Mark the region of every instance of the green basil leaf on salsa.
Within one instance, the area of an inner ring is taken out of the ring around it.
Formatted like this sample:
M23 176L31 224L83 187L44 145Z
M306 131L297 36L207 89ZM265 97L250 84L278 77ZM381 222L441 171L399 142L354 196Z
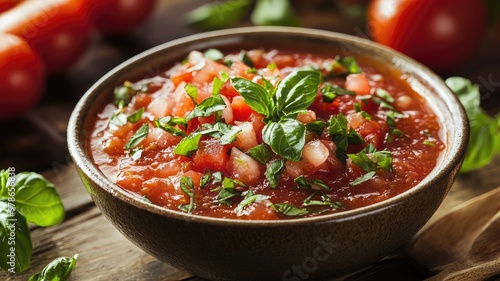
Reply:
M31 260L32 250L32 246L31 235L27 220L16 208L14 204L6 202L0 201L0 253L0 268L11 273L23 272L28 269Z
M124 149L129 150L135 147L148 136L149 131L149 127L147 122L140 127L127 143L124 148Z
M347 90L342 88L337 85L332 85L328 83L327 82L323 88L321 88L322 98L323 102L328 103L330 103L334 101L337 96L348 95L350 95L355 96L355 92Z
M356 74L361 72L361 69L358 64L354 57L350 56L346 57L337 57L336 59L336 63L340 65L347 70L347 74Z
M216 201L219 203L230 206L233 204L233 197L240 196L241 196L241 192L235 189L236 185L241 185L241 183L240 183L227 177L223 179L222 184L222 188L221 188Z
M322 181L318 179L313 179L307 180L304 175L302 175L294 179L294 181L297 185L298 188L306 190L314 189L318 189L320 188L324 189L328 191L329 187Z
M222 60L224 58L224 54L220 51L216 49L210 48L203 53L204 57L211 60L216 61Z
M306 126L295 119L286 118L281 120L278 122L268 122L263 129L263 141L270 146L273 151L278 155L284 158L297 161L301 159L302 151L305 141Z
M196 117L208 117L217 112L222 110L226 108L226 104L223 99L221 95L215 95L204 100L199 104L195 106L195 108L186 116L186 120L190 120Z
M266 144L262 143L248 150L246 153L247 154L257 161L262 164L266 164L271 158L271 152Z
M270 116L274 109L272 101L271 96L267 90L262 86L244 78L235 77L230 79L231 85L238 91L250 108L259 113L265 116Z
M121 106L127 105L135 94L135 90L132 83L125 81L124 85L116 87L114 90L114 104L118 106L119 105L121 104Z
M265 176L269 183L271 189L272 188L277 188L281 177L281 173L282 171L285 167L285 160L283 159L278 159L270 164L267 168L265 172Z
M68 280L75 266L77 261L78 255L74 255L72 258L68 257L61 257L54 260L47 265L41 272L34 275L29 278L28 281L63 281Z
M185 137L186 133L177 126L181 126L186 127L187 123L185 119L177 117L167 116L168 117L163 117L158 119L154 121L155 126L175 136Z
M246 65L251 68L253 68L255 67L254 63L250 57L249 57L245 51L241 51L240 54L240 58L242 62Z
M273 98L276 108L279 114L291 116L290 114L295 114L307 109L313 102L317 94L318 88L321 82L321 74L319 71L309 70L299 70L291 73L280 82L276 89L276 92Z
M191 98L196 105L196 100L198 96L198 91L197 87L189 83L185 85L184 88L188 96L191 97Z
M271 197L264 195L258 194L254 194L252 190L248 190L246 193L244 198L238 205L235 209L236 212L241 212L243 209L245 207L252 204L252 203L261 201L269 199Z
M132 123L136 123L137 122L141 119L143 114L145 110L144 108L141 108L129 116L127 118L128 121Z
M348 156L352 161L355 164L367 172L377 171L375 170L382 169L388 171L392 171L392 156L390 152L386 149L377 152L375 148L371 143L358 153L354 154L348 154Z
M300 208L295 206L291 204L283 203L272 204L273 211L274 210L279 213L288 216L302 216L308 213L307 209Z
M355 186L367 181L373 177L376 173L375 171L372 171L365 174L360 177L357 178L349 184L352 186Z
M224 144L229 144L235 141L237 134L242 130L237 126L232 126L228 124L222 122L218 122L214 124L203 124L203 130L199 131L200 134L211 136L219 139L221 144L226 145Z
M190 199L190 203L188 205L182 204L179 207L180 210L186 213L191 213L194 208L195 208L194 201L194 186L193 182L191 178L183 175L181 178L180 183L180 187L182 191L188 195Z
M314 193L309 196L303 201L303 206L327 206L336 209L345 209L345 206L340 202L332 202L328 195L324 193L319 194L322 200L318 200L312 199L318 195L318 193Z
M191 157L194 152L199 149L198 148L199 142L202 136L200 133L195 132L183 138L177 145L174 149L174 153L178 155L182 155L184 156Z
M326 123L327 122L318 120L319 121L316 121L310 122L305 125L306 126L306 130L309 131L313 132L317 135L320 136L322 135L324 130L326 127Z
M220 94L220 91L223 86L225 82L226 81L224 81L217 77L214 77L212 85L212 96L216 96L216 95Z
M64 207L60 198L53 184L46 180L42 175L32 172L22 172L16 175L14 190L16 199L14 203L17 209L28 221L33 223L36 225L46 227L58 224L64 219L65 215ZM7 201L11 197L4 193L0 195L0 200Z

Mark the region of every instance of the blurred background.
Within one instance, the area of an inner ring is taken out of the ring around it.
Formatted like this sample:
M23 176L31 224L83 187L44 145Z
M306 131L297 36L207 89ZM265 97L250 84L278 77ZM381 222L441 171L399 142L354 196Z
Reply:
M73 107L86 90L104 74L125 60L156 45L181 37L213 29L257 25L291 25L335 31L375 40L410 55L431 67L444 78L457 75L467 78L480 86L482 107L492 115L497 114L500 107L500 24L498 20L500 1L481 0L437 1L407 0L392 1L386 0L238 0L216 1L190 0L55 0L39 1L1 0L0 5L0 36L0 52L0 74L4 77L24 59L31 67L39 63L41 71L32 70L31 78L17 80L18 86L11 80L0 80L0 167L14 166L18 171L27 170L39 171L50 169L55 171L71 163L66 148L66 125ZM39 58L33 62L26 58L30 53L19 58L22 48L30 48ZM4 34L14 34L27 44L17 42ZM9 43L16 54L9 53Z

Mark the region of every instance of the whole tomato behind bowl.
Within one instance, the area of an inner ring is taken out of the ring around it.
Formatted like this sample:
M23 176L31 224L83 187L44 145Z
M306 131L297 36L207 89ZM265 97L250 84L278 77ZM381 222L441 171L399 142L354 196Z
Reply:
M39 99L43 91L45 78L44 75L44 68L40 58L24 40L16 36L7 34L0 34L0 120L6 118L20 115L32 107Z
M458 66L471 56L479 44L486 29L486 10L484 0L443 0L437 1L415 0L373 0L368 11L368 20L373 38L376 42L386 45L410 56L437 71L448 71Z

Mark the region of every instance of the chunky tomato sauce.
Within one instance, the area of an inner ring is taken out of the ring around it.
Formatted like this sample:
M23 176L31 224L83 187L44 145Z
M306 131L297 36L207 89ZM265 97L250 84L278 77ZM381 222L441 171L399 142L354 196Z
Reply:
M265 220L304 217L350 210L385 200L403 192L418 184L434 167L444 146L440 138L440 124L421 96L417 95L397 74L367 61L360 65L353 57L332 57L275 50L249 50L224 55L215 49L204 53L191 52L187 59L154 78L116 86L114 102L104 107L93 128L91 147L95 164L114 182L148 202L170 209L198 215L226 218Z

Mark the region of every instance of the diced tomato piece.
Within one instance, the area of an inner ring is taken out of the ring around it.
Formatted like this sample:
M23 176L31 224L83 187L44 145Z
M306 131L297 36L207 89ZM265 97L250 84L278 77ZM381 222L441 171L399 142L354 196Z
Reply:
M171 80L173 83L174 87L180 86L178 85L183 82L190 83L192 82L194 75L194 73L188 69L193 65L187 64L177 68L173 74L171 76Z
M172 110L172 115L178 117L184 117L190 112L194 109L194 104L191 98L186 94L184 94L177 103Z
M249 119L251 114L255 113L248 105L244 100L244 98L240 96L235 96L232 101L231 106L231 107L233 111L234 120L237 121L245 121Z
M186 172L185 171L184 176L191 178L195 187L199 187L200 186L200 182L203 175L203 173L198 172L191 170L190 170Z
M145 93L140 93L136 95L135 94L134 100L135 98L135 107L138 108L145 108L151 103L152 99L150 95Z
M229 73L230 69L226 66L222 64L215 62L211 60L205 60L205 66L201 69L196 71L194 77L191 82L197 85L201 85L205 83L209 83L213 81L214 77L219 77L219 76L222 71Z
M220 90L220 94L230 98L238 96L240 96L240 95L232 85L231 86L230 80L227 80L223 85Z
M273 60L275 64L276 64L278 68L292 67L296 66L297 62L297 61L292 55L284 54L282 55L278 55L274 56Z
M196 171L203 172L207 169L214 171L223 171L227 170L227 165L229 158L228 152L230 147L225 145L221 145L219 139L209 138L211 139L201 140L199 144L198 149L194 154L193 159L193 167Z
M257 75L249 70L251 70L251 68L244 63L240 61L234 61L231 66L231 70L230 74L233 76L237 76L251 80Z
M256 113L252 113L249 118L249 119L252 123L252 125L256 134L257 139L259 143L262 143L262 131L265 125L264 121L263 123L264 116L260 114Z

